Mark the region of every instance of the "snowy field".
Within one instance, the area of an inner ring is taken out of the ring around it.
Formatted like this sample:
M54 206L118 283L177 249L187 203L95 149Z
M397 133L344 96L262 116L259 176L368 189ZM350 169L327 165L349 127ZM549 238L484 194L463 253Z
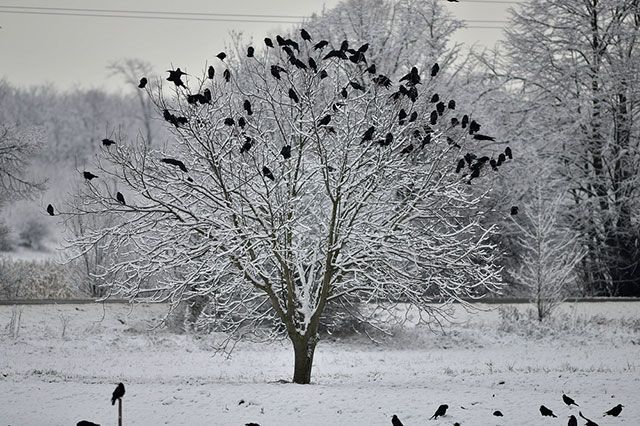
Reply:
M164 306L90 305L24 305L19 329L9 330L13 307L0 305L0 425L74 425L83 418L104 425L116 425L117 411L109 402L116 383L125 382L124 425L243 425L248 422L270 425L389 425L394 412L407 426L421 424L452 425L566 425L568 416L578 412L565 406L560 397L564 391L575 399L585 415L601 425L640 425L640 302L566 304L554 324L544 327L501 319L496 305L484 306L489 310L471 314L461 311L455 313L455 323L433 333L425 328L411 328L378 345L357 337L320 343L317 351L311 386L277 382L291 379L293 356L287 342L258 345L238 345L231 359L211 355L211 338L174 334L164 329L149 329L164 313ZM626 405L619 418L602 417L603 412L619 403ZM439 404L450 405L446 417L427 421ZM552 409L559 418L542 418L538 410L541 403ZM502 410L503 418L493 417L493 410ZM517 305L520 312L529 306Z

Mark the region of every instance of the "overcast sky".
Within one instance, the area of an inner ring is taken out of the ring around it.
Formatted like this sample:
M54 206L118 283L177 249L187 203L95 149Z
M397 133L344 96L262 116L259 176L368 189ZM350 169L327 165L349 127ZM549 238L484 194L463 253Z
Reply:
M188 69L189 65L198 68L224 48L230 30L236 30L260 40L272 29L289 28L289 24L270 22L224 22L65 16L41 14L42 10L27 9L38 14L19 14L6 12L21 10L10 6L151 11L268 15L307 16L338 4L339 0L185 0L178 1L156 0L112 0L108 2L92 0L0 0L0 76L13 84L25 86L50 82L62 90L78 86L85 88L96 87L117 90L121 83L115 78L108 78L107 63L120 58L139 58L149 62L161 73L172 64ZM506 20L509 3L491 4L460 0L460 3L446 3L460 19L489 20ZM470 28L460 32L457 40L492 47L501 35L500 29ZM499 23L469 23L475 26L503 26ZM257 19L239 16L228 16L228 20ZM70 13L56 8L47 13ZM280 20L284 18L271 17L261 19Z

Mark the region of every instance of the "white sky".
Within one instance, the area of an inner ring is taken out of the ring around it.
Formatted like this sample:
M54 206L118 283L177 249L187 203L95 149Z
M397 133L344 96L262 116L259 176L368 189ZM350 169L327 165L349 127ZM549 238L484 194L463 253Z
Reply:
M16 85L32 85L50 82L61 89L98 87L116 91L122 83L115 78L108 78L106 67L112 60L135 57L150 62L159 73L169 68L171 63L184 69L192 67L199 69L216 54L222 50L231 30L240 31L260 41L271 29L288 28L288 24L268 23L186 21L63 16L7 13L10 9L6 6L134 10L307 16L338 4L339 0L183 0L170 2L166 0L111 0L107 2L95 0L0 0L0 77ZM460 3L446 3L460 19L490 20L506 20L509 3L495 4L473 3L460 0ZM491 47L501 35L501 30L471 28L460 32L458 40L469 44L473 43ZM495 23L474 23L469 25L503 26Z

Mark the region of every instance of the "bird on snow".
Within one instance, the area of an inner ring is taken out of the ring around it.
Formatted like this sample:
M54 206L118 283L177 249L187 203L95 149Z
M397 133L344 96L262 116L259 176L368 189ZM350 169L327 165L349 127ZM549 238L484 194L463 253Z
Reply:
M160 161L164 163L179 167L182 171L186 173L187 169L183 162L179 160L171 158L162 158Z
M120 204L125 205L126 205L126 203L123 194L121 192L117 192L116 197L117 200Z
M267 166L263 166L262 171L263 175L267 178L273 181L275 180L275 178L273 174L269 168Z
M80 420L76 425L77 426L99 426L101 425L88 421L84 420Z
M493 416L502 417L503 417L503 413L502 415L501 411L497 410L493 412Z
M340 49L341 51L345 51L349 49L349 44L347 40L343 40L341 44Z
M572 414L569 418L567 426L576 426L578 425L577 420L577 418L573 415Z
M139 82L138 88L142 89L145 88L145 87L148 82L147 78L146 77L142 77Z
M617 417L621 412L623 407L625 407L621 404L619 404L614 407L606 412L605 413L603 416L603 417L609 415L615 417Z
M466 128L469 122L469 116L465 114L462 118L461 125L462 128Z
M558 417L551 410L543 405L541 405L539 409L540 412L542 416ZM518 210L517 206L513 206L511 209L511 213L512 215L517 214L517 210ZM515 209L515 214L514 211L514 207Z
M397 416L397 415L394 414L391 421L393 426L403 426L403 424Z
M585 426L598 426L598 424L587 418L579 411L579 416L583 418L586 421Z
M568 406L575 405L575 406L579 406L572 398L563 393L562 398L563 402Z
M86 171L83 172L83 177L87 180L91 180L98 177L98 176L93 174L93 173Z
M556 417L551 411L543 405L541 405L540 410L543 416L553 415L551 416ZM512 206L510 210L510 214L513 216L518 214L519 210L518 206ZM552 414L544 414L547 413L547 412Z
M125 388L123 383L119 383L113 393L111 399L112 405L115 405L115 401L122 398L124 396L125 392Z
M445 416L447 409L449 408L447 404L444 404L440 405L432 417L430 417L430 421L432 419L436 419L441 416Z
M227 56L225 52L221 52L215 56L223 62L226 57Z

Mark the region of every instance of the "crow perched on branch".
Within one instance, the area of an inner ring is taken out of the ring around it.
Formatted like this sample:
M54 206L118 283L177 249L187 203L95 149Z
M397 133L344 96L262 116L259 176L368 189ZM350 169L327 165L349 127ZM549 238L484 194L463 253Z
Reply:
M283 157L285 160L291 158L291 145L286 145L282 147L281 152L280 152Z
M469 116L466 114L462 116L461 126L463 129L466 128L469 122Z
M376 127L372 126L368 128L363 135L362 138L361 142L369 141L372 140L374 132L375 132L375 128Z
M431 69L431 77L435 77L438 73L440 69L438 63L434 63L434 64Z
M474 120L472 120L469 125L469 134L473 134L478 132L480 129L481 125Z
M182 82L181 77L183 75L187 75L187 74L181 71L179 67L175 70L167 70L168 73L169 71L169 77L165 80L169 81L174 82L175 86L178 87L183 86L184 88L184 83Z
M371 80L378 85L383 87L388 88L390 87L392 83L390 79L386 76L382 74L379 74L379 75Z
M436 92L435 94L433 94L430 100L431 103L435 103L439 102L439 96Z
M251 116L253 113L251 102L247 99L248 100L244 100L243 107L247 114L247 115Z
M455 100L449 100L448 104L448 108L452 110L455 110L456 106L456 104Z
M350 81L349 84L356 90L365 91L365 88L357 82L355 81Z
M224 119L223 123L228 126L233 126L235 123L234 119L232 117L228 117Z
M343 40L341 44L340 49L342 51L347 51L349 48L349 44L347 40Z
M272 181L275 181L275 178L273 174L269 168L267 166L263 166L262 171L262 172L264 176Z
M445 106L444 102L438 102L436 105L436 109L439 116L443 115L445 110Z
M306 41L310 41L312 39L309 33L303 28L300 30L301 36L301 38Z
M271 65L270 72L274 78L275 78L279 80L281 79L280 73L282 72L287 73L287 71L283 68L277 65Z
M265 39L264 37L264 42L267 47L274 48L274 46L273 42L270 38L266 37Z
M84 171L83 174L84 179L89 180L89 181L95 178L98 178L98 176L88 171Z
M495 141L495 138L487 135L479 134L474 134L473 139L481 141Z
M223 76L226 82L229 82L231 77L231 74L229 69L225 69L224 73L223 71Z
M125 388L123 384L124 383L119 383L114 391L112 395L112 400L111 398L112 405L115 405L115 401L122 398L124 396L125 392Z
M551 410L550 410L543 405L540 407L540 411L543 416L549 416L556 417ZM510 210L510 214L513 216L518 214L519 210L518 206L512 206Z
M116 142L110 139L106 138L101 140L103 141L102 142L103 146L107 146L108 147L116 143Z
M240 152L242 154L249 151L253 145L252 142L252 140L249 136L245 137L245 141L241 147Z
M408 115L404 108L400 110L398 116L399 120L399 124L402 125L404 124L406 119Z
M286 41L280 35L276 35L276 41L280 47L284 46L286 45Z
M512 155L512 151L510 147L508 145L505 149L504 153L509 159L513 159Z
M399 81L401 82L403 81L407 81L407 85L409 85L413 86L420 83L421 80L419 74L417 67L412 67L411 71L400 79Z
M162 158L160 161L164 163L179 167L182 171L186 173L188 171L186 167L182 161L176 159L170 158Z
M254 57L254 53L255 51L254 47L250 46L249 46L247 50L247 57Z
M365 72L367 72L371 74L376 74L376 66L375 64L371 64L366 70L365 68Z
M328 41L324 40L321 40L321 41L315 44L314 46L314 50L320 50L327 46L328 45Z
M139 82L138 88L142 89L145 88L145 87L148 82L147 78L146 77L142 77Z
M213 79L215 76L215 69L214 67L210 65L208 68L207 73L207 75L209 79Z
M321 70L320 75L320 79L323 80L323 79L328 77L328 74L326 70Z
M116 197L117 200L120 204L125 205L126 205L125 199L122 193L121 192L117 192Z
M435 125L436 124L438 119L438 114L435 110L431 112L430 117L430 123L431 125Z
M571 415L569 418L567 426L578 426L577 419L574 415Z
M501 411L497 410L493 412L493 415L497 417L503 417L503 413L502 415Z
M322 126L327 125L330 123L331 119L331 115L328 114L319 120L318 125Z
M456 173L459 173L465 166L465 162L464 158L462 158L458 161L456 169Z
M316 61L313 58L309 57L308 60L309 67L310 67L316 74L318 70Z
M343 50L333 50L323 57L323 61L334 57L345 60L348 60L348 58Z
M292 88L290 88L288 92L288 94L289 98L295 102L297 104L299 103L299 99L294 89Z
M47 213L51 216L53 216L55 215L54 211L54 207L50 204L48 204L46 208Z

